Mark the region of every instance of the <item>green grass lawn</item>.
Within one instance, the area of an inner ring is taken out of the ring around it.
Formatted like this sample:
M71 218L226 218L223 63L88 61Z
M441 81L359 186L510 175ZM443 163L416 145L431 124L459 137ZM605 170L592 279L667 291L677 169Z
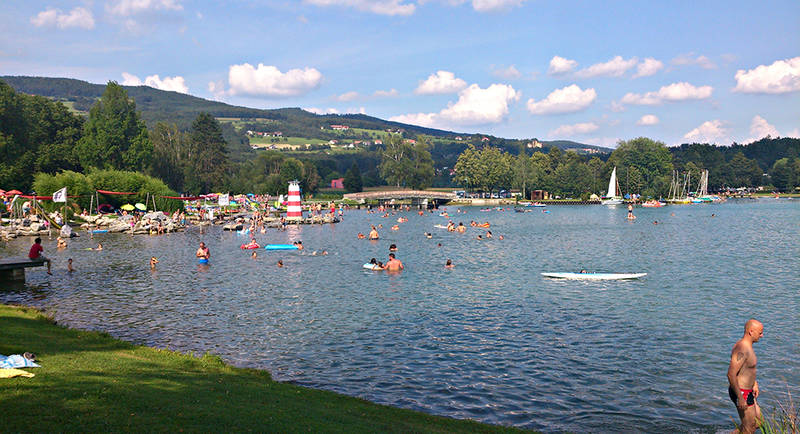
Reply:
M58 432L178 431L227 432L235 430L281 432L497 432L516 431L509 428L441 417L376 404L343 395L272 381L268 372L230 367L212 354L200 357L135 345L115 339L104 333L81 331L60 327L33 309L0 305L0 355L21 354L26 351L35 353L42 367L25 369L36 374L33 378L0 379L0 432Z

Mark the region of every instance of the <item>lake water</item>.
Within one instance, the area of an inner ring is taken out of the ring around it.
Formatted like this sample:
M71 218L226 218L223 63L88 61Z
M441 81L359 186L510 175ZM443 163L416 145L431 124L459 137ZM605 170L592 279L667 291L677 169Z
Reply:
M627 222L625 207L583 206L550 206L550 213L501 211L481 212L479 208L447 208L455 222L490 221L493 240L476 240L486 229L471 228L463 235L433 227L448 220L435 214L398 213L410 219L396 231L389 230L397 218L351 209L337 225L289 227L284 233L273 229L256 237L261 244L303 240L305 252L259 250L256 260L238 248L244 237L215 228L161 236L102 235L90 240L84 231L66 250L56 251L55 240L45 240L45 253L53 259L53 277L31 268L26 285L9 286L0 292L0 302L34 305L51 312L59 323L83 329L103 330L125 340L187 352L213 352L235 365L268 369L275 379L339 392L376 402L449 416L555 432L713 431L732 428L736 412L728 397L726 373L732 345L741 336L744 322L752 316L765 323L765 336L755 347L759 360L760 405L768 410L788 387L797 398L800 391L800 199L765 199L651 209L636 208L637 221ZM642 280L599 282L549 280L538 274L544 271L576 271L648 272ZM372 257L385 261L392 242L406 268L401 274L366 271L360 266ZM0 243L0 256L26 254L30 238ZM201 239L211 247L211 266L202 269L193 254ZM382 223L381 241L357 240L356 234ZM160 258L157 272L151 272L147 264L151 255ZM76 273L66 273L66 259L74 257ZM84 251L100 241L104 251ZM443 269L447 257L457 265L454 269ZM326 249L328 256L311 256L312 251Z

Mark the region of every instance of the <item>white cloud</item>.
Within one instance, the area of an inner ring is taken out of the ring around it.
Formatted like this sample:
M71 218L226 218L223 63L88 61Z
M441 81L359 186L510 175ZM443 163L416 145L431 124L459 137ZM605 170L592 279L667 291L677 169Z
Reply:
M672 64L680 66L695 65L699 66L705 69L713 69L717 66L712 62L706 56L702 55L695 57L693 52L688 54L682 55L676 57L672 60Z
M352 101L356 99L360 96L358 92L352 91L339 95L335 96L335 99L339 101L345 102Z
M657 105L667 101L679 101L695 99L705 99L710 97L713 91L712 86L703 86L697 87L685 82L680 82L661 87L658 91L647 92L643 95L636 93L627 93L620 101L625 104L648 105Z
M464 80L455 77L454 73L440 70L435 73L430 75L425 81L421 82L415 90L414 93L419 95L432 94L439 94L454 93L464 89L467 85Z
M414 125L434 128L438 126L444 126L438 124L440 118L438 113L414 113L410 114L407 114L390 117L389 120L391 121Z
M737 85L733 90L734 92L778 94L792 92L800 90L800 57L797 57L789 59L774 61L770 66L762 65L750 70L738 70L735 75Z
M643 116L638 120L636 124L638 125L645 126L655 125L659 123L660 121L658 117L654 115L649 114Z
M647 58L642 62L637 65L637 72L633 76L633 78L637 78L642 77L651 76L655 74L664 67L664 63L660 61L653 58Z
M751 122L750 131L751 137L750 142L758 140L767 136L770 136L774 138L779 137L780 135L777 129L772 125L768 123L765 119L758 115L755 115Z
M395 97L399 95L399 92L395 89L393 88L387 91L385 90L378 90L373 93L373 96L378 97Z
M220 81L214 82L213 81L208 83L208 91L213 95L216 100L221 100L225 95L224 82Z
M508 10L512 8L521 6L526 0L472 0L472 5L475 11L482 12L492 12Z
M321 73L314 68L292 69L284 73L274 66L259 63L257 68L247 63L239 65L233 65L229 66L228 82L230 87L229 94L234 95L246 95L264 97L285 97L303 95L318 87L323 77Z
M596 91L592 88L583 90L575 84L559 89L554 90L543 100L537 102L532 98L528 100L527 105L528 110L533 114L544 115L576 112L584 109L590 106L597 97Z
M382 15L387 15L391 16L398 15L406 16L411 15L415 12L416 5L412 3L405 3L404 0L303 0L307 3L319 6L341 6L353 8L365 12L369 12Z
M583 143L591 144L596 146L600 146L610 148L616 148L620 142L620 138L616 137L598 137L582 140Z
M577 67L578 63L577 61L568 59L559 56L555 56L551 59L548 70L548 74L553 75L560 75L568 73L573 71L575 67Z
M562 125L548 133L550 138L557 137L570 137L579 134L585 134L593 132L600 128L599 126L593 122L586 123L580 123L569 125Z
M722 122L719 120L714 120L710 121L707 121L696 128L688 132L684 137L686 139L696 143L717 143L721 141L727 141L726 138L728 133Z
M576 72L576 76L583 78L587 78L600 76L617 77L621 76L628 70L634 67L639 62L636 57L626 60L620 56L616 56L607 62L595 64L580 71Z
M450 125L471 125L492 124L501 122L508 113L510 103L519 99L521 94L510 85L494 84L485 89L480 88L477 84L473 84L459 92L459 99L454 103L449 103L447 107L438 113L421 113L401 115L389 119L393 121L431 127L446 127Z
M184 78L180 76L170 77L166 77L162 80L157 74L155 75L147 76L143 83L137 76L124 72L122 73L123 79L122 85L133 86L139 86L143 85L166 91L172 91L182 93L188 93L188 87L186 86ZM210 83L208 88L213 92L211 88L212 83Z
M331 114L339 114L339 111L334 108L321 109L314 107L307 107L309 108L304 108L304 110L318 115Z
M514 67L516 66L512 65L506 68L496 68L492 67L492 74L496 77L508 80L519 79L523 75Z
M451 104L440 113L447 120L463 125L499 123L508 113L508 104L519 99L521 94L508 85L494 84L485 89L481 89L476 83L459 92L459 99L455 104Z
M515 7L521 6L528 0L471 0L470 2L474 10L478 12L495 12L506 11ZM461 5L468 2L468 0L439 0L439 2L455 6ZM421 5L429 2L433 0L420 0L417 2Z
M58 9L48 8L29 20L35 27L56 27L60 29L65 29L73 27L87 29L94 29L95 23L92 13L87 9L80 7L76 7L67 13L63 13Z
M184 10L180 0L120 0L106 6L106 10L113 15L124 16L129 16L145 12L162 10L171 11L177 11Z

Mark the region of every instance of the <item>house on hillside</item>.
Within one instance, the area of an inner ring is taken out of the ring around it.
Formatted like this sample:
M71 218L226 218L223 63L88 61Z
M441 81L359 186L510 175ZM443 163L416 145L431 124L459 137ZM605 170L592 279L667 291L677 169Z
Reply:
M342 131L349 130L349 126L343 125L330 125L331 129L339 131Z
M330 188L335 189L344 189L343 182L344 178L338 178L336 179L332 179Z
M536 139L534 139L534 140L526 144L526 147L529 148L535 148L539 149L543 148L543 144Z

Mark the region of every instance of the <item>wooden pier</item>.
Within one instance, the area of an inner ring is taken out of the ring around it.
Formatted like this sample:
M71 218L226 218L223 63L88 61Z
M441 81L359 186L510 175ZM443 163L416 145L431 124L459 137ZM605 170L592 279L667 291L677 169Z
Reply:
M47 261L45 258L41 258L33 260L26 257L11 257L0 259L0 281L13 280L25 280L25 268L44 266Z

